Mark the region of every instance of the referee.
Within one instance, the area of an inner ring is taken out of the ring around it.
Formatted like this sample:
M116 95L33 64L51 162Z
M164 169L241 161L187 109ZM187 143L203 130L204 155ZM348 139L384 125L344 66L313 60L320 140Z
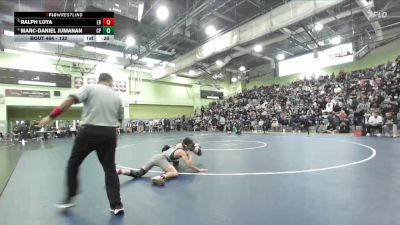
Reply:
M80 88L78 92L69 96L62 102L60 106L55 107L49 115L41 120L40 125L44 125L48 124L66 110L73 104L82 103L84 104L81 121L81 129L75 139L71 154L68 161L67 172L67 192L65 198L55 206L59 208L64 209L75 206L74 198L77 194L78 182L77 178L79 167L84 159L94 150L96 150L97 155L105 173L106 190L110 205L110 211L115 214L123 213L124 211L120 196L120 186L115 163L115 153L117 138L116 129L123 118L123 111L121 99L118 95L112 88L113 84L113 80L112 76L106 73L100 74L98 84L84 86Z

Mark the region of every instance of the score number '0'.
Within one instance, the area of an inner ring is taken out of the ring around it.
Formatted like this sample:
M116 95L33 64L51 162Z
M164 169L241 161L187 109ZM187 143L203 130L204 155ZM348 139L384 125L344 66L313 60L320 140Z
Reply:
M96 34L101 34L103 30L103 34L112 34L113 32L113 31L112 27L104 27L102 28L96 28Z

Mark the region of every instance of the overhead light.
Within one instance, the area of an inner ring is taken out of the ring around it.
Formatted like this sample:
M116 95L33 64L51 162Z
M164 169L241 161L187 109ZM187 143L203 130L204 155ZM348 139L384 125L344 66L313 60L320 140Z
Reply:
M100 54L108 55L108 56L112 55L118 57L123 58L123 53L121 52L105 49L100 48L96 48L92 46L86 46L82 49L85 51L92 52Z
M123 11L121 9L113 7L112 10L113 11L115 11L121 13Z
M149 61L150 62L147 62L146 66L147 64L147 67L153 68L154 67L154 63Z
M14 32L13 31L5 30L4 31L4 35L7 36L14 36Z
M240 66L239 70L242 72L243 72L247 69L243 66Z
M45 43L56 45L60 45L68 47L74 47L75 45L75 43L65 42L47 42Z
M316 23L314 28L316 32L317 31L321 31L323 28L323 24L322 24L318 22L319 23Z
M136 43L135 37L134 39L132 36L128 36L125 41L125 42L128 48L129 47L134 46Z
M262 46L259 44L258 44L254 46L253 50L256 52L261 52L262 50Z
M217 66L222 66L223 64L224 63L220 60L217 60L216 63Z
M175 74L171 74L171 77L177 77L177 75Z
M128 54L125 56L129 59L133 60L137 60L138 59L138 55L132 55Z
M216 28L212 25L210 25L206 27L205 31L207 35L212 36L216 34L217 33Z
M195 71L194 70L190 70L189 73L190 76L194 76L195 75Z
M233 83L237 82L237 78L236 77L232 77L231 79L232 83Z
M284 60L285 59L285 55L281 53L277 54L276 58L279 60Z
M159 6L156 13L158 18L163 21L167 19L169 16L169 11L167 7L163 6Z
M339 36L335 36L337 37L332 38L330 41L331 44L335 45L341 43L341 37Z
M116 63L117 62L117 58L114 56L109 56L107 60L107 62L112 63Z

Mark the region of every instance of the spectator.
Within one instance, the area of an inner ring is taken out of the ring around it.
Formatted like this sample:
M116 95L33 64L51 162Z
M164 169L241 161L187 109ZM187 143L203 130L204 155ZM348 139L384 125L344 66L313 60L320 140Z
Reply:
M222 116L221 115L219 122L219 129L222 133L224 130L225 126L225 122L226 122L224 117Z
M264 134L271 128L271 121L267 118L263 121L262 125L262 129Z
M242 133L242 127L240 122L238 121L237 120L235 124L236 132L237 135L241 135Z
M75 138L77 135L77 131L75 126L71 126L70 128L71 136L71 138L73 134Z
M181 121L179 117L179 115L175 121L177 129L177 131L180 131L181 129Z
M384 127L383 126L384 130L385 136L389 136L396 137L397 129L397 118L393 116L393 114L392 112L388 112L384 114L386 115L385 116L383 121Z
M338 116L340 120L344 120L348 118L348 116L344 110L341 110Z
M143 133L144 131L144 122L141 120L140 119L137 123L137 128L139 133Z
M377 136L381 136L382 132L382 126L383 122L382 118L379 114L378 112L374 112L373 116L369 117L368 121L367 132L367 136L370 136L371 130L376 129L378 129L379 133L378 132Z
M370 103L366 100L368 99L364 99L363 102L359 103L359 105L357 107L357 112L369 112L370 108Z
M350 131L350 125L348 120L344 120L340 122L339 129L339 133L349 133Z

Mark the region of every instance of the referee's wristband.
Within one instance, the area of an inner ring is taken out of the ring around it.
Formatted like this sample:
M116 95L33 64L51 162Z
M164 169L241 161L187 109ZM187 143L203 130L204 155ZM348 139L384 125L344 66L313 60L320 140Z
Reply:
M51 112L49 116L50 118L54 119L60 115L61 115L63 111L61 107L57 106L58 107L54 107L54 108Z

